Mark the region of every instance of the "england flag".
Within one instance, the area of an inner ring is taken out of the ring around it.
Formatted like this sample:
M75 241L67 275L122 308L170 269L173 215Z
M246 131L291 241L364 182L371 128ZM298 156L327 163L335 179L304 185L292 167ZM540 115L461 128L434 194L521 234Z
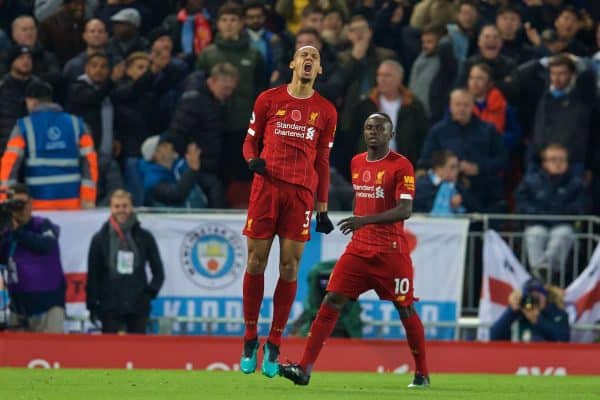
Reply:
M532 277L524 268L503 239L494 230L487 230L484 235L483 258L483 276L478 318L482 326L478 330L478 340L489 341L489 328L500 316L508 305L508 297L513 290L520 290L526 281Z
M595 324L600 323L600 245L598 245L595 250L587 267L567 289L565 296L565 301L569 315L571 325L576 324ZM571 330L571 340L577 342L592 342L598 339L598 330L594 331Z

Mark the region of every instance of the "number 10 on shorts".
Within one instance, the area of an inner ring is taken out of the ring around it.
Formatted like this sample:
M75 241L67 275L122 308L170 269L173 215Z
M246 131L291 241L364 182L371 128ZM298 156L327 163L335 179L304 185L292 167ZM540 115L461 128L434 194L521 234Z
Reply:
M405 295L409 292L410 288L410 280L407 278L396 278L394 279L395 285L395 294Z

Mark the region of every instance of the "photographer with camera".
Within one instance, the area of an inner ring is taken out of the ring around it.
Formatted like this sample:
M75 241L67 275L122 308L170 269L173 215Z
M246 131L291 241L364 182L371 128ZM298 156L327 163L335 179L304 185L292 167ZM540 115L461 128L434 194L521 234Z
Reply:
M514 291L509 295L507 308L498 320L491 326L490 333L491 340L510 340L523 342L546 341L561 341L568 342L570 337L568 315L564 308L562 290L557 287L549 285L545 286L540 280L533 278L525 283L522 294L519 290ZM512 326L516 321L518 337L514 338Z
M3 224L1 233L0 262L3 266L3 277L6 281L10 298L8 328L33 332L64 333L66 283L61 263L58 241L59 228L46 218L32 216L32 201L26 184L16 184L9 190L9 199L0 204L0 218Z

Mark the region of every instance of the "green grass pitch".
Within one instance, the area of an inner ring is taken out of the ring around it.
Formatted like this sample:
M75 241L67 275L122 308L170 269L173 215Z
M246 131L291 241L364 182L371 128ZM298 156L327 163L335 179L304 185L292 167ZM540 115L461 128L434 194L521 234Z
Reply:
M205 399L244 400L248 399L269 400L317 399L321 400L386 399L394 400L417 399L435 399L478 400L487 399L510 400L563 400L570 399L585 400L600 399L600 377L547 377L537 376L432 374L432 387L425 389L409 389L405 386L411 381L411 375L364 373L337 373L315 372L308 387L297 387L281 377L269 379L258 373L246 376L239 372L139 370L94 370L62 369L57 370L0 368L0 400L35 399L45 400L148 399Z

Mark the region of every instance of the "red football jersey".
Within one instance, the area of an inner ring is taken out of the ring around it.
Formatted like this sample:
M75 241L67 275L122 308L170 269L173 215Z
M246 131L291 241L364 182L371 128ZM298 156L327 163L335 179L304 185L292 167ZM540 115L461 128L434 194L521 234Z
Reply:
M354 215L359 216L378 214L396 207L399 200L404 199L412 200L415 192L415 183L413 167L409 159L391 150L385 157L376 161L367 161L367 153L358 154L352 159L351 166L352 182L355 194L354 205ZM349 247L359 250L373 252L409 252L408 244L404 234L404 222L400 221L392 224L373 224L367 225L353 232L353 236Z
M280 180L305 187L312 192L317 191L317 201L327 203L329 184L329 156L333 142L337 119L337 112L331 103L315 91L310 98L298 99L288 93L286 84L263 92L256 99L243 149L243 155L246 160L259 157L259 146L262 145L261 158L265 159L268 175Z

